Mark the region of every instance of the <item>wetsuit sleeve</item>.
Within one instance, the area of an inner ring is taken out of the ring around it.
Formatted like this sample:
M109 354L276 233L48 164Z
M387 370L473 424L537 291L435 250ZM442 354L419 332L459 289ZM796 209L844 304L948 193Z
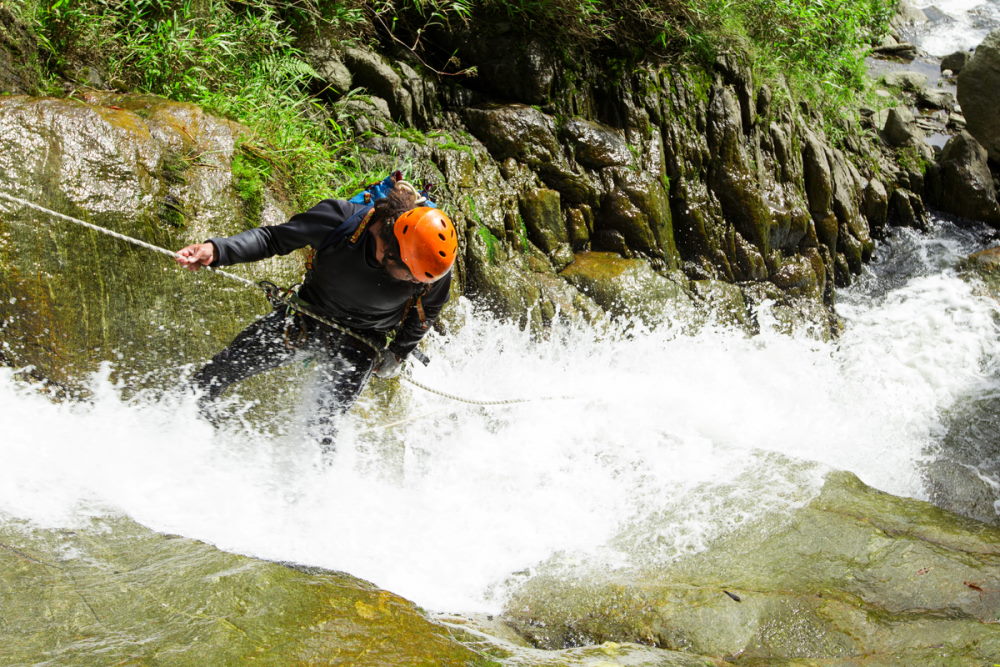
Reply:
M271 226L264 226L242 232L233 236L208 239L216 247L216 261L210 266L224 266L238 263L255 261L276 255L284 255L308 245L318 247L327 236L349 217L364 207L347 201L326 199L307 211L297 214L284 224Z
M404 358L414 349L433 323L437 318L442 308L449 299L452 273L450 271L446 276L435 282L421 300L426 320L422 323L416 307L410 309L389 349L400 358Z

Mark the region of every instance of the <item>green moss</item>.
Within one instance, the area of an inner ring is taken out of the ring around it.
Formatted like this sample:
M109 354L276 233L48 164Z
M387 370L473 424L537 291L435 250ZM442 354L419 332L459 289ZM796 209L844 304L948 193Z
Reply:
M528 230L524 219L522 215L518 214L517 219L517 227L516 234L518 241L520 252L527 252L529 249L530 242L528 238Z
M272 166L261 154L246 143L241 143L233 156L231 163L234 184L243 207L244 227L249 228L259 226L264 203L264 193L267 185L272 176Z
M500 242L487 227L480 225L476 228L476 232L483 241L487 249L487 262L491 264L495 262L497 257L497 248Z
M457 640L449 628L429 620L413 603L351 576L313 568L293 567L226 553L194 540L159 535L125 520L82 527L73 531L22 530L7 521L0 529L0 545L17 545L0 552L0 602L4 609L4 662L18 664L36 662L42 657L55 664L302 665L436 665L452 667L498 667L498 662L461 642L477 639L464 634ZM80 557L65 559L67 551Z

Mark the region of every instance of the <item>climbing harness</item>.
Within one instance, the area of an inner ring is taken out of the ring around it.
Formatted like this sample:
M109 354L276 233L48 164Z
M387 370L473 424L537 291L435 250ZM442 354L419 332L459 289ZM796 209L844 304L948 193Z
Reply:
M360 334L338 323L315 312L290 289L284 289L269 281L263 280L256 282L218 268L205 267L213 273L255 289L261 289L270 302L277 307L282 306L306 315L360 342L375 352L377 362L385 351L386 345L379 345ZM143 241L135 238L49 209L24 199L0 191L0 198L35 210L50 216L70 222L134 245L174 258L179 256L176 252ZM466 398L432 388L417 381L407 371L399 378L423 390L459 402L479 406L506 405L546 400L563 400L571 398L567 396L556 396L485 401ZM426 357L415 350L411 354L426 364Z

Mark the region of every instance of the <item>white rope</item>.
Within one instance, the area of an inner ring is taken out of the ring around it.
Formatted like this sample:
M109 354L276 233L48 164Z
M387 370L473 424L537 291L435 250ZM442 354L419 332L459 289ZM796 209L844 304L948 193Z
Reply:
M65 220L123 241L173 258L180 257L179 253L151 244L135 238L49 209L24 199L0 191L0 198L25 206L59 219ZM429 387L413 379L407 372L399 378L427 392L459 402L472 405L489 406L508 405L538 401L572 399L568 396L558 396L493 400L478 400L466 398ZM289 303L293 307L315 319L359 340L371 347L378 355L383 352L370 341L338 324L317 314L297 303ZM217 268L205 267L214 273L255 289L264 289L262 285L253 281Z
M0 197L8 200L39 211L54 217L68 221L146 249L166 255L172 258L181 257L178 253L111 230L46 208L29 201L1 192ZM205 267L215 273L259 290L258 285L253 281L219 269L210 267Z

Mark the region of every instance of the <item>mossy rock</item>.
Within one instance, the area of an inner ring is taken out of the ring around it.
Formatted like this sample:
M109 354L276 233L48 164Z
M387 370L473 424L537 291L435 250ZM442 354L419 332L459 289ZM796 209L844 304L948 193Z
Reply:
M252 225L283 223L290 209L271 189L263 188L255 208L260 217L248 222L229 166L245 129L234 123L205 114L199 107L154 97L85 93L85 101L15 96L0 98L0 188L10 194L107 229L170 250L214 236L230 235ZM8 364L34 366L41 375L61 383L72 383L94 370L101 360L123 358L137 379L159 370L205 359L231 340L238 330L269 307L257 292L204 272L194 275L178 269L168 257L5 200L0 203L0 267L0 314L8 323ZM301 276L301 258L292 254L232 270L246 277L291 284Z
M251 664L485 666L498 663L456 641L449 629L428 619L413 603L346 574L293 567L226 553L196 540L158 535L124 519L74 531L55 531L0 523L0 605L3 609L4 664L23 664L47 661L53 664L218 665Z
M692 299L686 288L675 279L665 277L653 271L645 260L627 259L615 253L605 252L582 252L576 254L573 262L559 274L610 313L617 316L638 317L650 324L677 320L688 321L693 310Z
M506 618L537 645L551 647L607 641L632 641L714 657L736 664L811 664L815 661L834 661L838 664L984 664L1000 655L1000 529L954 515L922 501L895 497L867 487L851 473L831 473L818 497L789 516L773 516L716 541L706 551L660 566L584 582L541 576L529 581L508 603Z

